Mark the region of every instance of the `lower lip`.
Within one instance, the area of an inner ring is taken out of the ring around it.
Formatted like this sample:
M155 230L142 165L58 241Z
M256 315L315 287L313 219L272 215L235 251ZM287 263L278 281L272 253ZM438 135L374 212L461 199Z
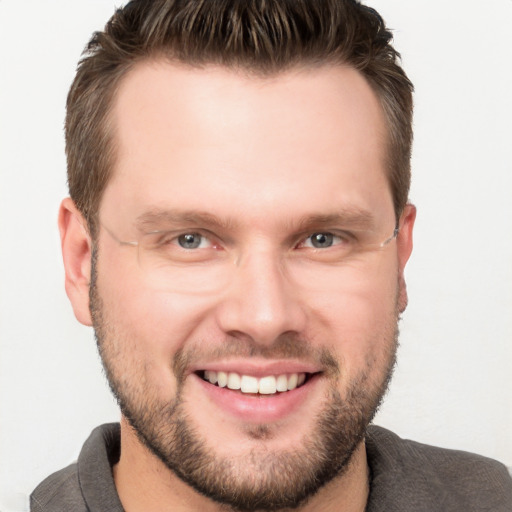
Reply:
M275 422L286 417L304 406L309 396L316 387L319 380L319 375L311 376L302 386L290 391L270 395L252 394L243 394L242 392L219 387L211 384L196 375L191 375L197 382L202 390L213 403L231 415L246 422L259 423Z

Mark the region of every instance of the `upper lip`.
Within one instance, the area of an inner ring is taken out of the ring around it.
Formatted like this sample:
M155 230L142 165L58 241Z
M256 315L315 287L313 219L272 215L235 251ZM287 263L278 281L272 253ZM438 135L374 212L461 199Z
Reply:
M276 375L298 373L317 373L322 371L318 364L289 360L272 360L274 361L264 360L230 359L228 360L210 361L202 364L200 363L194 364L190 369L190 373L194 373L207 370L212 371L234 372L243 375L248 375L256 377L261 377L271 375Z

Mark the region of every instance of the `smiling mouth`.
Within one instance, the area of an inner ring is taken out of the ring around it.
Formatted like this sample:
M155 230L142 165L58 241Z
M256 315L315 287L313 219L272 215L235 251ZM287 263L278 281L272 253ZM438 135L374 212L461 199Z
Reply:
M201 378L213 385L223 388L240 391L241 393L248 394L273 395L290 391L302 386L311 376L311 374L305 373L294 373L257 377L249 375L245 375L234 372L229 372L206 370L197 373Z

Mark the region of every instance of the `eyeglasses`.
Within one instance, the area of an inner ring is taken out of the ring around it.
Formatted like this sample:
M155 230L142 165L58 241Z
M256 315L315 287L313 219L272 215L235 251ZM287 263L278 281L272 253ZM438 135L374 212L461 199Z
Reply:
M210 290L222 288L233 271L233 263L238 264L240 260L236 255L237 251L235 245L230 241L226 243L210 231L201 229L159 230L142 233L137 240L123 241L110 229L101 223L102 227L114 241L123 246L136 248L138 263L145 277L156 287L167 289L185 289L188 293L193 292L204 293ZM372 230L356 230L332 229L299 235L291 242L286 254L291 261L307 262L302 268L310 274L313 267L327 266L336 266L342 268L344 264L363 265L367 254L381 251L398 236L400 228L397 223L391 235L385 238Z

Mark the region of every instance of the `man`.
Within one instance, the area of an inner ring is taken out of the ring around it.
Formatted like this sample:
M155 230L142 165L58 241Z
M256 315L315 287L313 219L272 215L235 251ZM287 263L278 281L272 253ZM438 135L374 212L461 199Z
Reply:
M116 12L104 31L92 37L68 97L66 133L70 195L61 205L59 221L66 274L66 289L79 322L93 326L106 374L122 411L121 425L103 425L86 441L77 463L49 477L32 494L33 511L271 510L428 511L511 510L512 482L501 464L484 458L403 441L389 431L369 425L386 390L395 361L399 316L408 303L403 271L411 252L415 209L408 201L413 87L400 67L387 30L377 12L351 0L153 1L135 0Z

